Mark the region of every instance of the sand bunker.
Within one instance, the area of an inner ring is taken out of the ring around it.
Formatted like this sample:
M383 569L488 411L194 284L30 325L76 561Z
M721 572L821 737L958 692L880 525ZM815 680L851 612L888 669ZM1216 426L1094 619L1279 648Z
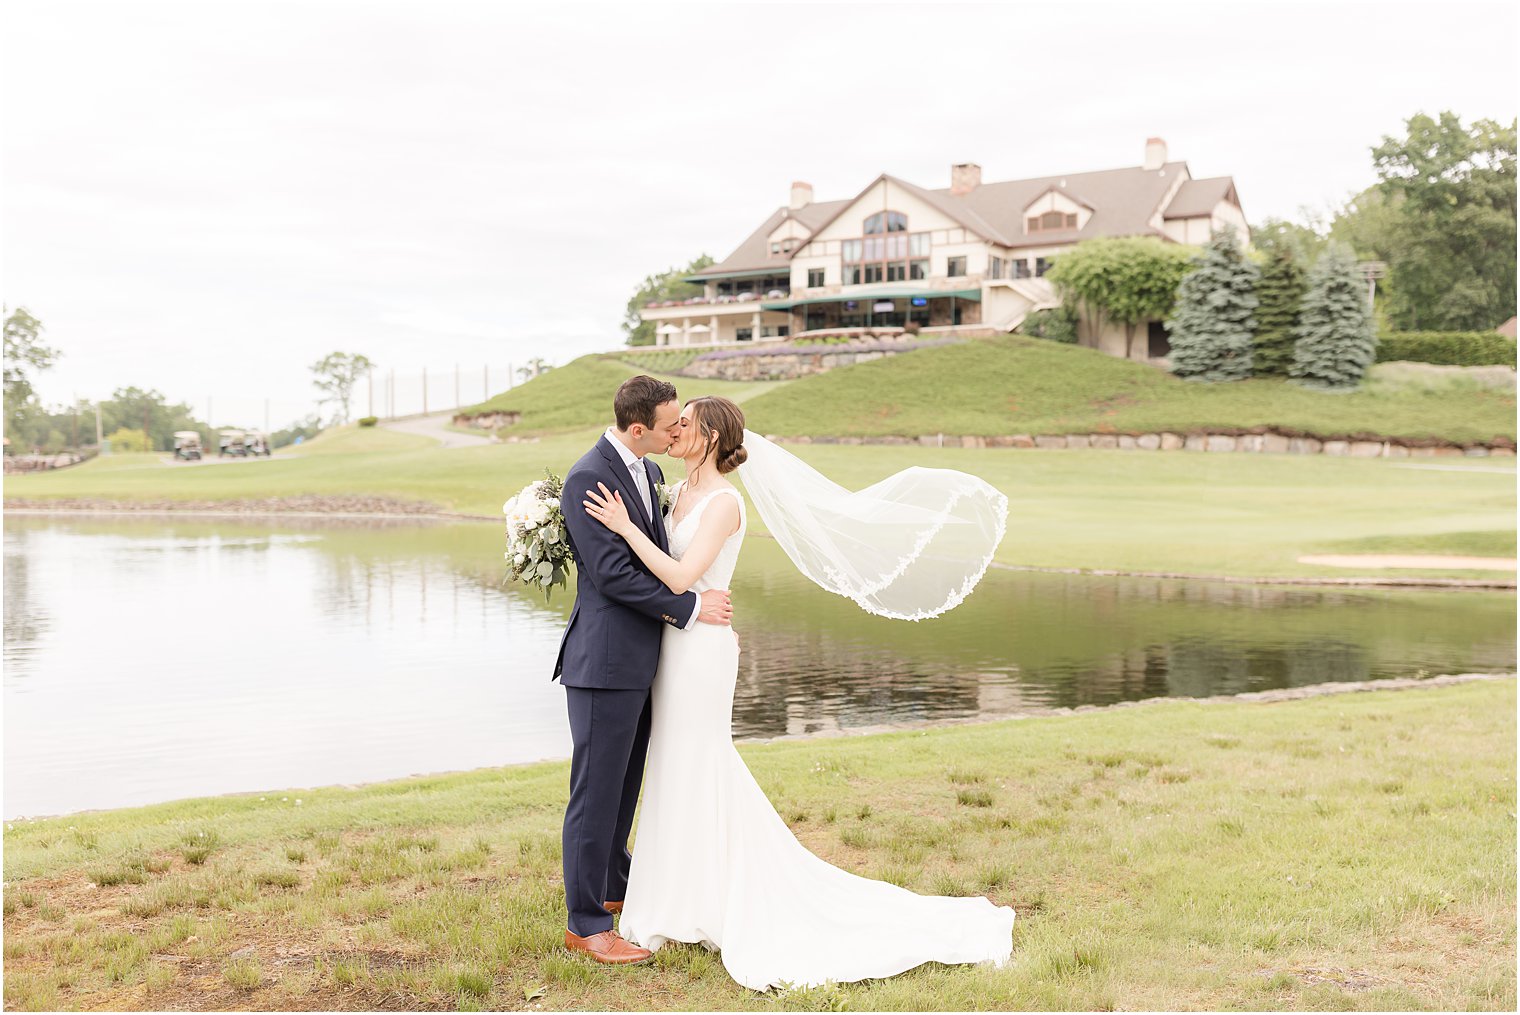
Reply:
M1297 557L1297 561L1301 563L1350 568L1418 568L1517 571L1517 558L1414 554L1341 554L1337 555L1310 555Z

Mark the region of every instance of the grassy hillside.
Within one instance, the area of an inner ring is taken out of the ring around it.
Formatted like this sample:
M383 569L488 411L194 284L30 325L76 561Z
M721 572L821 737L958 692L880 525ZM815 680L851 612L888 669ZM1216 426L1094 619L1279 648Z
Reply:
M1130 432L1269 425L1324 435L1366 433L1413 437L1437 437L1458 442L1515 437L1515 395L1455 379L1438 385L1409 382L1373 383L1348 395L1314 392L1283 381L1255 380L1223 384L1190 383L1147 365L1118 359L1096 351L1019 336L1008 336L912 352L799 380L754 398L745 406L749 425L758 431L790 435L988 435L1020 433Z
M461 411L466 414L513 410L522 414L521 422L503 432L515 434L548 434L605 425L612 421L612 401L617 388L630 376L651 372L612 356L591 355L580 358L517 387ZM784 387L789 382L759 382L743 383L703 380L651 373L674 384L683 399L704 395L720 395L742 403L758 394Z

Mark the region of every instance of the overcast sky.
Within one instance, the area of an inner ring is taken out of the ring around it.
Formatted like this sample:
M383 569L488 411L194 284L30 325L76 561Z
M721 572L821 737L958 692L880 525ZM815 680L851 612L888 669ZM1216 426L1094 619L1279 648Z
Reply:
M403 375L465 367L477 392L481 368L542 355L553 363L620 345L623 306L640 278L706 252L721 258L785 199L792 179L813 182L818 200L852 196L883 170L928 187L946 186L951 162L979 161L987 181L1139 164L1146 136L1159 135L1196 176L1233 175L1249 220L1327 210L1373 181L1368 149L1418 110L1509 120L1517 115L1516 18L1512 4L1139 4L590 6L422 3L47 3L4 3L3 92L3 300L37 315L64 359L37 384L48 403L108 396L117 385L153 387L202 411L214 396L216 421L258 424L268 397L276 426L311 409L310 364L332 349L358 351Z

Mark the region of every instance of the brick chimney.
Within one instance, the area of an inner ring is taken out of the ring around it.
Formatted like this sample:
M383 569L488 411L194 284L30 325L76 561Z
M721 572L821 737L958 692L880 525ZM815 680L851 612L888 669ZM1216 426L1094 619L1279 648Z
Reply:
M981 184L981 167L974 163L952 164L951 171L951 182L950 193L957 196L970 193Z
M813 186L809 183L800 181L791 183L789 206L790 210L797 210L812 203L813 197Z
M1142 168L1148 171L1160 170L1167 160L1167 147L1165 141L1158 137L1151 137L1146 140L1144 161Z

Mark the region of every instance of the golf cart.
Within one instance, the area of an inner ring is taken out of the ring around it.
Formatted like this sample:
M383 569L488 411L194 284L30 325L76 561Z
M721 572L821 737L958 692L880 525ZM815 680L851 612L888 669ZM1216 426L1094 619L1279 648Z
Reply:
M174 452L176 459L188 461L197 461L202 458L201 435L195 431L180 431L173 434L174 444Z
M250 456L259 456L270 457L272 453L268 435L261 431L247 431L245 435L244 445L246 454Z
M238 457L244 457L248 454L245 442L245 433L240 430L224 430L219 433L219 457L233 456Z

